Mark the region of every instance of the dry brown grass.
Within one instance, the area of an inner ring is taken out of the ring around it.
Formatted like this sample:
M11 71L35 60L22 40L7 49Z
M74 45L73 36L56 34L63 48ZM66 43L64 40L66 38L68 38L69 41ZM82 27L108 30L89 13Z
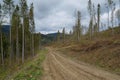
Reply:
M59 50L65 54L66 55L71 57L72 58L82 61L98 66L110 71L114 72L120 75L120 34L118 34L114 36L110 36L106 37L106 36L101 38L101 37L91 40L93 41L85 40L83 41L78 43L72 42L64 44L55 45L55 47L59 46ZM68 46L70 47L67 47Z
M70 56L79 60L85 61L85 62L97 65L101 67L103 67L110 70L117 72L119 75L120 73L120 44L115 42L115 43L111 41L112 42L107 41L109 42L105 41L101 41L100 43L100 41L93 44L89 45L88 45L81 47L83 46L78 46L70 47L66 49L63 50L63 53L64 51L66 55Z

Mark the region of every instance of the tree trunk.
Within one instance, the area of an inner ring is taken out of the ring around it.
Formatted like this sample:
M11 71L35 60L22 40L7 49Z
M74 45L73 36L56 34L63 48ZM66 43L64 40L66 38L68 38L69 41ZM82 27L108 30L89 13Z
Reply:
M4 65L4 59L3 48L3 44L2 33L2 27L1 29L1 53L2 61L2 65Z
M39 49L41 49L41 34L39 32Z
M19 25L19 23L18 26L16 28L16 60L19 65L19 36L18 38L19 34L18 29ZM16 22L18 23L20 22Z
M113 10L111 14L112 18L111 20L112 24L112 34L114 37L114 23L113 25L114 17L114 12Z
M23 21L22 32L22 63L24 63L24 23Z
M32 50L33 58L35 54L34 53L34 33L32 33Z
M109 24L109 6L108 9L108 29L110 27Z
M10 51L10 66L12 63L12 56L13 54L12 51L13 53L12 48L12 40L11 36L12 38L11 33L12 23L11 18L12 20L12 16L11 16L9 11L10 21L10 25L11 23L10 28L10 43L9 41L10 45L10 49L9 47Z

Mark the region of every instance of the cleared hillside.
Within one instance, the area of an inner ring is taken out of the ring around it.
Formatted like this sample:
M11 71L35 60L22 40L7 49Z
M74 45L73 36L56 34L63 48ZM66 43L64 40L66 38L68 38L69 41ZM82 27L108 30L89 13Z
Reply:
M66 40L65 44L58 43L54 44L53 43L53 47L57 47L57 45L59 49L58 50L62 52L64 54L68 56L73 59L80 61L85 61L83 62L89 63L93 65L95 65L109 71L114 72L120 75L120 36L119 31L120 29L118 28L114 28L115 32L115 35L111 35L111 29L104 31L98 34L100 35L91 40L87 40L85 35L82 40L82 41L79 42L69 41Z

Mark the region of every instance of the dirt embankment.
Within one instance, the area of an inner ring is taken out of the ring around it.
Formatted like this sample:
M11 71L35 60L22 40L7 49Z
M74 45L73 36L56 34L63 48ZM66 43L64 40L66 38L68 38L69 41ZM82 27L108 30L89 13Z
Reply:
M82 61L98 66L110 71L120 75L120 40L118 39L114 40L105 40L101 41L103 40L96 41L92 43L83 45L79 45L79 44L74 46L64 47L60 49L59 50L64 54L71 57L72 58L76 59L80 61Z

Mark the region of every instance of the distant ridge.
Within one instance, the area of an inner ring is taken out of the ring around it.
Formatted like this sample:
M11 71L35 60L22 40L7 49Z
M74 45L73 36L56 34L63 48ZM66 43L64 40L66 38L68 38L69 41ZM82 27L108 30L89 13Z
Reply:
M2 32L7 35L9 35L10 29L10 25L2 25Z

